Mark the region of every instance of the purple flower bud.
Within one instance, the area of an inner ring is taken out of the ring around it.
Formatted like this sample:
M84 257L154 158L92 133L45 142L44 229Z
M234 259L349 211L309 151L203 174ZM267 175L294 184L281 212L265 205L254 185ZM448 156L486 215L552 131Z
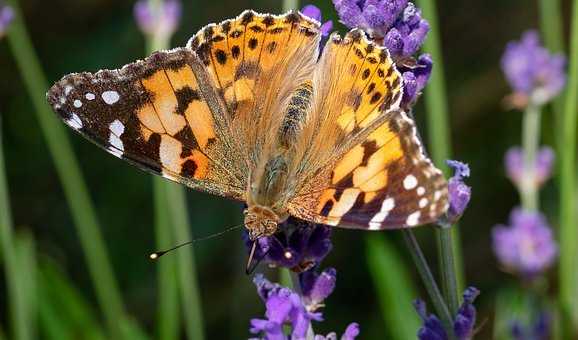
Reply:
M518 147L513 147L506 152L504 161L507 175L510 179L517 187L521 187L523 183L527 182L539 187L550 178L555 156L554 151L548 147L543 147L537 152L533 174L527 174L524 165L524 157L523 150ZM526 176L533 176L533 179L530 179Z
M476 310L473 304L474 300L479 294L479 290L474 287L468 287L463 294L463 302L459 308L454 320L453 328L456 339L461 340L466 340L471 339L476 320ZM427 314L425 302L419 299L414 301L414 307L424 323L418 332L418 339L423 340L448 340L449 338L447 333L444 329L440 320L433 314Z
M398 65L398 68L402 73L404 89L404 93L402 99L402 107L409 109L417 100L422 91L428 83L433 67L433 62L429 54L423 54L416 60L415 65L410 66L406 65Z
M324 23L322 23L322 14L321 10L317 7L313 5L306 5L301 9L301 13L304 15L316 20L317 21L321 23L320 31L323 37L324 37L328 36L331 31L333 27L333 23L331 20L327 21Z
M566 61L565 57L559 54L553 55L548 52L545 48L541 46L537 32L533 31L528 31L523 34L521 41L513 41L507 44L506 49L501 60L501 66L503 71L515 94L524 96L530 101L537 105L541 105L549 101L557 95L564 87L566 80L565 67Z
M467 164L457 161L448 160L447 164L455 170L454 176L449 179L448 186L449 199L448 220L453 224L461 217L469 202L471 197L471 187L470 187L464 183L464 178L470 177L470 170Z
M421 318L423 322L422 326L418 331L417 335L419 340L447 340L448 336L442 325L440 320L433 314L427 314L426 303L422 300L418 299L414 301L414 307Z
M510 216L510 226L499 225L494 227L492 232L493 246L494 251L500 263L504 266L506 270L518 273L529 279L531 279L551 266L557 257L558 249L553 237L552 232L546 221L545 217L538 212L525 211L519 208L513 210Z
M471 339L475 324L476 320L476 310L473 304L474 300L480 293L478 289L474 287L468 287L463 294L463 302L459 309L457 314L454 320L454 332L455 336L459 339Z
M134 15L138 26L143 33L147 35L153 35L167 38L171 36L176 30L180 20L182 12L181 6L181 2L177 0L166 0L161 2L161 6L158 8L152 8L149 0L139 0L134 7Z
M3 4L3 2L0 2L0 38L2 38L5 34L11 22L13 21L14 17L14 13L13 9L9 6Z
M331 227L304 222L291 217L279 227L280 232L272 236L259 238L255 254L255 259L262 259L274 266L286 267L299 272L307 270L316 266L329 253L332 248L332 244L330 239L331 231ZM252 246L252 242L249 238L246 232L243 235L248 251Z
M332 268L328 268L319 274L312 270L307 271L300 274L300 284L304 299L306 304L309 308L309 310L316 310L333 291L335 287L336 279L336 270Z

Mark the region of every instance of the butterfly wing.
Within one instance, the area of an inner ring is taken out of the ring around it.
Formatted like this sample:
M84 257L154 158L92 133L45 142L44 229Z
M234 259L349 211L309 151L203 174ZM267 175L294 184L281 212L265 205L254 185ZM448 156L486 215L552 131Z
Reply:
M168 52L158 52L144 60L126 66L118 70L105 70L94 73L83 73L67 75L50 89L47 95L49 102L66 124L110 153L137 165L143 169L199 190L240 200L244 200L245 184L243 174L247 172L239 150L227 133L226 108L214 88L214 84L195 53L186 49L176 49Z
M197 53L207 69L230 114L231 133L254 167L258 162L263 151L276 137L274 132L283 120L284 109L293 92L303 83L310 80L318 57L318 47L320 38L319 23L297 12L290 12L284 15L276 16L246 11L234 19L225 21L217 25L213 24L207 26L200 31L189 41L188 46Z
M335 226L376 230L407 227L433 222L447 209L447 185L441 173L425 155L413 120L398 108L402 93L401 76L393 64L386 50L367 40L362 32L354 29L342 39L333 36L328 43L314 76L314 98L310 121L305 129L309 135L302 139L310 145L303 145L300 149L306 149L301 184L288 207L291 214L302 219Z

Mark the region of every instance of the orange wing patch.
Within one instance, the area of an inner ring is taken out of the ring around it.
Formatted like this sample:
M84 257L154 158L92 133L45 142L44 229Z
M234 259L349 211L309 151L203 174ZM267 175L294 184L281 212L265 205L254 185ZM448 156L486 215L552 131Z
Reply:
M410 227L435 221L447 210L447 185L440 171L434 167L424 154L412 120L404 112L390 112L386 121L368 135L366 139L343 155L336 163L332 171L327 170L319 174L289 205L290 213L303 219L335 226L376 230L393 228Z

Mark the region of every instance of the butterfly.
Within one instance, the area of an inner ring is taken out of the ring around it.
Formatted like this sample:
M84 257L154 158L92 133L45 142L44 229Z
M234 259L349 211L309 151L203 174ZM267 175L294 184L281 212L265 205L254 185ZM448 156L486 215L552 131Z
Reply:
M241 201L246 204L244 223L252 240L276 233L279 224L291 216L310 222L346 228L377 230L412 227L436 221L448 208L447 184L442 174L426 156L413 119L399 107L403 91L402 77L385 48L368 39L363 31L355 28L342 37L332 33L320 53L320 23L296 11L277 16L248 10L233 19L203 27L183 48L157 52L145 59L114 70L104 70L94 73L76 73L65 76L49 90L47 97L50 104L67 125L110 153L148 171L197 190Z

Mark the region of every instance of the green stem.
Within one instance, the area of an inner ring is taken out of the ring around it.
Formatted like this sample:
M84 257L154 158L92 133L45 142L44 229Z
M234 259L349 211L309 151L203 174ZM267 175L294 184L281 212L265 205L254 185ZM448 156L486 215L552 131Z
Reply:
M8 314L10 317L13 338L17 340L24 340L31 339L29 320L28 321L24 299L24 288L20 280L21 276L19 268L17 255L14 248L15 241L14 238L8 187L6 178L2 139L2 125L0 120L0 212L0 249L6 277L6 284L8 301L9 305Z
M157 321L159 339L178 339L179 335L179 325L180 317L179 310L177 272L177 264L174 257L169 257L157 262L158 268L158 303L159 307L157 313L158 316ZM167 249L173 246L175 242L172 231L168 226L169 217L165 184L162 178L155 177L153 180L153 186L155 209L155 224L157 244L156 245L158 249Z
M46 103L45 94L48 87L46 79L37 57L20 13L18 0L10 1L16 13L16 20L12 23L8 35L8 40L16 63L32 101L36 115L57 170L86 259L89 272L95 288L97 299L113 337L118 337L120 321L125 317L122 301L107 254L106 249L92 203L77 160L63 125L58 120Z
M578 248L576 244L578 240L578 229L576 225L576 206L577 202L576 195L576 138L578 91L578 0L573 0L571 37L570 46L568 84L565 100L564 114L561 133L563 148L560 155L561 160L560 179L560 199L560 265L559 269L560 299L567 322L564 328L575 330L578 326L578 285L577 266Z
M447 333L453 338L453 319L441 293L436 283L432 273L417 241L413 233L410 229L403 229L402 233L419 273L436 311L438 316L439 316Z
M444 290L444 295L448 304L449 310L451 315L455 315L457 313L459 306L459 301L457 283L455 268L454 252L451 246L447 246L452 244L452 240L451 225L442 226L443 230L439 231L438 234L440 245L441 256L440 258L441 268L442 286Z
M524 175L520 184L520 192L523 209L530 211L536 211L539 205L536 181L536 174L535 167L540 138L540 125L541 115L540 108L531 102L526 109L523 118L522 144L524 155L523 159Z
M440 40L438 19L436 9L436 4L435 0L418 0L417 2L421 8L423 16L429 21L430 29L429 33L424 45L424 51L431 54L432 58L435 62L430 79L429 84L424 92L426 107L428 112L426 116L427 120L430 150L434 163L442 169L447 176L449 174L445 161L450 158L451 152L451 145L449 129L448 109L444 73L443 58ZM438 256L440 260L440 265L443 269L444 265L442 261L444 252L443 248L447 249L451 248L454 253L455 270L457 283L457 291L463 291L465 279L464 273L459 228L455 226L449 229L444 229L437 231L438 241ZM445 233L452 233L451 236L441 236ZM452 244L445 244L447 240L452 240ZM448 286L443 289L447 292Z
M180 288L185 325L187 333L189 339L204 339L203 318L194 256L193 245L188 248L179 250L177 255L179 271ZM179 243L192 239L188 217L186 203L185 191L184 187L178 184L166 182L165 187L170 216L169 220L173 230L174 239Z

